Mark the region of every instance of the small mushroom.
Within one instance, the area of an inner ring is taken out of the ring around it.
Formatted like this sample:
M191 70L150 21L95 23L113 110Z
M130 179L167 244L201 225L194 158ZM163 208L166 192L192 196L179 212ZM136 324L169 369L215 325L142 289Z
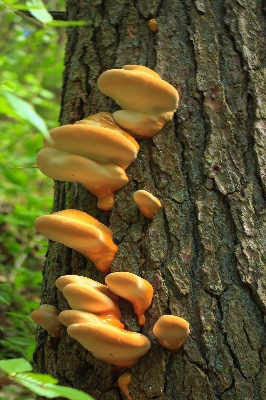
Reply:
M86 257L92 260L96 266L98 270L106 274L110 272L110 266L118 249L118 247L113 243L112 236L112 231L107 227L94 218L84 212L73 209L67 209L47 215L41 216L36 219L34 225L37 231L53 241L57 241L80 252Z
M188 337L190 333L189 324L185 319L176 316L170 315L164 315L158 319L153 328L154 335L160 344L168 349L172 350L174 352L178 351L182 345Z
M144 355L150 348L151 344L148 338L141 334L124 330L107 324L82 323L78 324L72 324L66 329L69 335L80 342L84 348L88 350L97 358L114 365L119 369L130 367L136 363L140 357Z
M158 74L146 67L135 65L126 65L121 69L112 69L104 72L98 79L97 83L100 90L105 94L113 98L122 109L113 113L113 117L118 124L124 128L129 130L135 137L140 137L149 138L156 134L166 123L172 119L174 113L178 106L179 98L178 92L172 85L161 79Z
M96 315L92 313L76 310L65 310L60 313L58 317L59 320L63 325L68 326L77 323L82 323L109 324L113 326L117 327L121 329L124 329L124 324L121 323L118 319L111 315Z
M58 311L56 307L52 305L46 304L44 304L39 307L39 309L35 310L31 313L31 318L36 324L40 326L45 330L52 336L58 338L60 338L62 333L63 327L61 323L58 318Z
M109 297L113 302L117 304L119 303L119 299L117 295L111 291L109 290L107 286L98 282L87 277L76 275L65 275L58 278L55 283L56 287L61 291L63 291L64 287L69 284L74 283L79 283L90 287L96 290Z
M83 120L71 125L65 125L52 129L49 133L49 140L44 139L44 146L52 147L71 153L76 154L100 163L109 163L117 165L125 170L129 165L133 161L136 159L139 148L138 143L126 132L121 133L123 128L118 129L112 128L111 124L103 126L84 122L85 121L94 121L90 119L87 120Z
M87 285L79 283L72 283L65 286L63 290L63 294L67 300L71 308L76 310L85 311L98 315L102 314L115 316L118 320L121 316L121 312L118 306L118 303L113 302L110 298L96 289Z
M134 274L127 272L114 272L105 277L105 281L109 289L116 294L132 303L134 311L137 316L138 320L138 324L141 326L145 324L145 318L144 314L146 310L150 307L152 301L153 293L153 287L149 282L142 278Z
M71 153L51 147L45 147L37 154L37 166L44 175L56 180L63 181L78 182L82 184L93 194L98 198L97 208L108 211L112 209L114 205L114 192L126 185L128 181L128 177L123 169L117 165L106 163L100 163L76 154Z
M99 126L111 129L117 131L122 135L132 142L135 147L136 147L137 151L139 150L139 146L135 139L127 132L120 127L116 122L113 117L112 113L106 112L99 112L79 121L76 121L75 124L79 124L92 125Z
M131 396L130 395L128 387L130 384L132 379L132 375L129 373L123 373L118 379L118 385L120 389L124 394L127 398L127 400L133 400Z
M137 190L133 195L134 200L138 206L143 215L150 219L154 218L153 217L161 207L161 203L158 198L152 195L152 194L145 190Z

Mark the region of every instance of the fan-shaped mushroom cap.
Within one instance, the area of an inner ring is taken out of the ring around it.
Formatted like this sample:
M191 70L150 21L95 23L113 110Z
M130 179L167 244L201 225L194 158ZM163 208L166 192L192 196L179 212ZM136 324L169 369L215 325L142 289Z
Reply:
M118 110L113 113L114 118L118 124L131 131L132 135L137 138L148 138L152 137L162 129L167 122L172 120L173 112L166 113L165 112L161 118L157 113L156 115L138 111L122 110Z
M64 287L69 284L74 283L79 283L97 290L103 294L109 297L112 301L118 305L119 301L119 299L117 295L111 291L109 289L107 286L89 278L77 275L65 275L58 278L55 283L57 288L61 291L63 291Z
M44 139L44 146L53 147L61 150L79 155L100 163L109 163L117 165L124 169L126 169L131 162L136 159L139 146L133 138L129 139L127 134L121 134L121 130L111 129L107 127L99 126L92 124L78 123L80 124L64 125L51 130L49 140Z
M124 324L121 323L118 319L111 315L96 315L92 313L76 310L65 310L60 313L58 317L59 320L63 325L68 326L72 324L79 323L86 323L105 324L109 324L113 326L117 327L121 329L124 329Z
M72 309L89 312L100 315L101 314L112 315L119 319L121 315L121 312L117 304L114 302L107 296L96 289L87 285L79 283L72 283L65 286L63 290L63 293L69 304Z
M160 344L165 347L175 352L179 349L188 337L190 333L189 324L185 319L176 316L170 315L164 315L158 319L158 320L155 324L153 330L154 335Z
M37 165L43 174L55 180L64 181L78 182L82 184L93 194L98 197L98 208L105 210L111 210L114 204L114 200L113 196L115 191L121 188L127 184L128 178L123 169L116 165L108 163L104 164L96 162L82 156L71 153L51 147L45 147L37 154Z
M63 326L59 320L58 317L58 311L56 307L52 305L46 304L44 304L39 307L39 309L35 310L31 313L31 318L36 324L40 326L54 337L59 338L61 337Z
M101 74L97 81L98 87L104 94L113 98L120 107L125 110L140 111L153 114L160 112L164 112L175 111L178 106L179 95L175 88L167 82L161 79L158 74L146 67L130 65L126 65L121 69L114 69L108 70Z
M150 307L152 301L153 293L153 287L149 282L142 278L134 274L127 272L114 272L105 277L105 281L109 289L121 297L124 298L132 303L134 311L138 318L138 325L145 325L145 318L144 314L146 310Z
M131 134L122 129L116 122L113 117L113 114L108 112L99 112L79 121L76 121L75 124L79 124L92 125L99 126L107 128L112 129L119 132L122 135L130 141L131 141L138 151L139 150L139 146L135 139L133 138Z
M137 190L133 195L134 200L138 206L143 215L150 219L152 219L156 212L161 208L161 204L158 198L152 195L152 194L145 190Z
M92 260L98 269L102 272L107 274L110 270L110 265L113 260L118 248L113 242L112 237L112 231L107 227L94 218L84 212L73 209L68 209L38 217L35 221L35 226L36 230L53 241L57 241L80 252L86 257Z
M172 119L173 114L178 106L179 97L178 93L174 87L160 78L158 74L146 67L131 65L127 65L120 69L112 69L104 72L98 79L97 83L100 90L108 96L112 97L121 108L127 111L126 113L114 113L113 116L117 123L123 127L132 131L135 136L149 137L158 132L165 123ZM146 129L140 125L142 120L148 122L152 115L153 117ZM142 119L138 113L151 114ZM156 123L159 130L155 131ZM151 134L150 130L155 132ZM129 113L133 111L137 113Z
M106 324L80 323L82 324L73 324L68 327L67 331L69 335L78 341L97 358L107 362L113 364L119 368L124 368L129 367L136 363L140 357L144 355L150 348L151 344L148 338L141 334L120 329L110 325Z

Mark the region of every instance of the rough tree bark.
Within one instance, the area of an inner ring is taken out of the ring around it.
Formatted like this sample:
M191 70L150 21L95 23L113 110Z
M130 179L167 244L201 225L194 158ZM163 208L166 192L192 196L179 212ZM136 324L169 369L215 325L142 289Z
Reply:
M266 130L265 86L266 78L266 15L262 0L136 0L80 0L67 3L68 19L91 20L93 25L70 29L66 49L64 83L60 124L70 123L100 111L113 111L118 108L113 101L99 92L96 83L98 76L106 69L119 68L125 64L143 64L153 69L180 91L180 106L171 122L153 139L140 141L140 150L137 160L126 170L131 182L116 193L116 205L109 215L97 209L96 198L78 184L55 183L54 211L69 208L83 210L111 227L119 250L112 265L112 271L129 271L139 275L151 282L155 290L152 307L146 312L147 322L141 331L152 340L152 348L131 370L133 376L130 392L134 400L183 400L188 399L257 400L266 398L265 332L266 290L265 252ZM61 384L78 388L101 400L116 400L124 398L117 386L118 373L114 373L112 366L96 359L74 340L64 334L62 340L55 339L39 328L35 359L38 370L58 377ZM42 302L56 305L61 310L69 307L54 285L56 278L65 274L80 274L102 282L104 277L82 256L58 243L50 243L44 270ZM191 323L191 335L179 352L173 354L158 344L150 331L160 315L170 313L183 317ZM132 199L133 191L144 188L158 196L164 205L151 223L140 214ZM127 330L140 331L129 302L120 301ZM159 31L155 34L148 29L148 19L157 17ZM144 257L147 263L139 264Z

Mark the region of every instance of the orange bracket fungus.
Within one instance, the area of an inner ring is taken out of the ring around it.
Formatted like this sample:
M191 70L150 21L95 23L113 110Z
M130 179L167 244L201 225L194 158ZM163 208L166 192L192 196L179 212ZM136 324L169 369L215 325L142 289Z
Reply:
M72 283L65 286L63 290L63 294L67 300L71 308L77 310L90 312L98 315L103 314L112 315L119 319L121 315L121 313L117 303L115 303L107 296L96 289L86 285L78 283Z
M152 219L153 217L161 207L162 206L158 198L152 195L152 194L145 190L137 190L133 195L134 200L138 206L143 215L147 217L148 219Z
M130 367L136 363L140 357L144 355L150 348L151 344L148 338L141 334L124 330L107 324L81 323L75 323L77 324L72 324L66 329L69 335L81 343L83 347L90 351L95 357L114 365L119 369Z
M152 301L153 295L153 287L149 282L142 278L134 274L127 272L114 272L105 277L105 281L109 289L116 294L132 303L134 311L137 316L138 320L138 324L141 326L145 324L145 318L144 314L146 310L150 307Z
M101 74L97 81L98 87L104 94L113 98L122 109L113 113L113 117L118 124L131 132L133 136L143 138L150 138L160 131L165 124L173 118L173 115L178 106L179 98L177 90L167 82L161 79L157 73L146 67L138 65L126 65L121 69L114 69L108 70Z
M58 311L56 307L52 305L46 304L44 304L39 307L39 309L35 310L31 313L31 318L36 324L40 326L45 330L52 336L58 338L60 338L62 333L63 327L62 323L59 321L58 316Z
M178 351L182 345L188 337L190 333L189 324L185 319L176 316L170 315L164 315L158 319L158 320L155 324L153 330L154 335L160 344L168 349L172 350L174 352Z
M84 212L73 209L68 209L38 217L35 221L35 226L36 230L51 240L59 242L82 253L86 257L92 260L96 266L98 270L106 274L110 272L110 265L113 260L118 248L113 242L112 237L112 231L107 227L94 218Z
M127 184L128 178L123 169L116 165L108 163L99 163L79 155L71 153L51 147L45 147L37 154L37 165L41 172L52 179L63 181L77 182L82 184L93 194L98 198L97 207L107 211L112 209L114 205L114 192Z
M74 283L79 283L90 287L109 297L113 302L118 304L119 300L118 296L116 294L109 290L107 286L89 278L83 276L75 275L65 275L58 278L55 283L57 288L61 291L63 291L64 287L69 284Z
M42 172L49 177L56 180L63 181L78 182L82 184L92 193L98 197L98 208L108 211L112 209L114 205L114 192L127 184L128 178L124 171L137 156L139 146L135 139L128 133L123 130L115 122L111 113L102 112L89 117L72 125L65 125L52 129L49 134L49 138L44 140L44 144L45 148L38 153L37 160L37 165Z
M133 400L131 396L130 395L128 387L130 384L132 379L132 375L129 373L123 373L118 379L118 385L120 389L124 394L127 398L127 400Z
M111 315L107 315L103 314L97 315L88 312L76 310L65 310L60 313L58 317L59 320L63 325L68 326L72 324L79 323L86 323L105 324L109 324L113 326L117 327L121 329L124 329L124 324L121 323L118 319Z
M50 140L44 139L44 145L79 155L100 163L111 163L119 166L125 170L132 161L136 159L139 148L139 146L135 139L121 129L113 127L109 116L108 118L109 123L106 122L102 125L106 119L102 118L96 114L96 116L92 116L85 120L79 121L71 125L64 125L53 129L49 132Z

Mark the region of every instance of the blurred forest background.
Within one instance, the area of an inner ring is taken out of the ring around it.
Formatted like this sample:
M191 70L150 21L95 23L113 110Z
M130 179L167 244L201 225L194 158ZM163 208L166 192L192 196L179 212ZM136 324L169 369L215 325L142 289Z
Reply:
M51 212L53 193L53 181L40 173L36 166L36 154L42 147L42 140L46 130L58 126L62 77L64 61L65 28L49 26L15 11L25 8L27 2L8 0L0 3L0 163L0 359L23 357L31 361L35 346L35 325L29 316L31 311L39 307L39 294L42 277L42 269L46 247L46 240L34 230L33 223L37 216ZM43 1L48 10L61 11L65 9L64 0ZM29 397L12 397L8 394L8 398L24 399Z

